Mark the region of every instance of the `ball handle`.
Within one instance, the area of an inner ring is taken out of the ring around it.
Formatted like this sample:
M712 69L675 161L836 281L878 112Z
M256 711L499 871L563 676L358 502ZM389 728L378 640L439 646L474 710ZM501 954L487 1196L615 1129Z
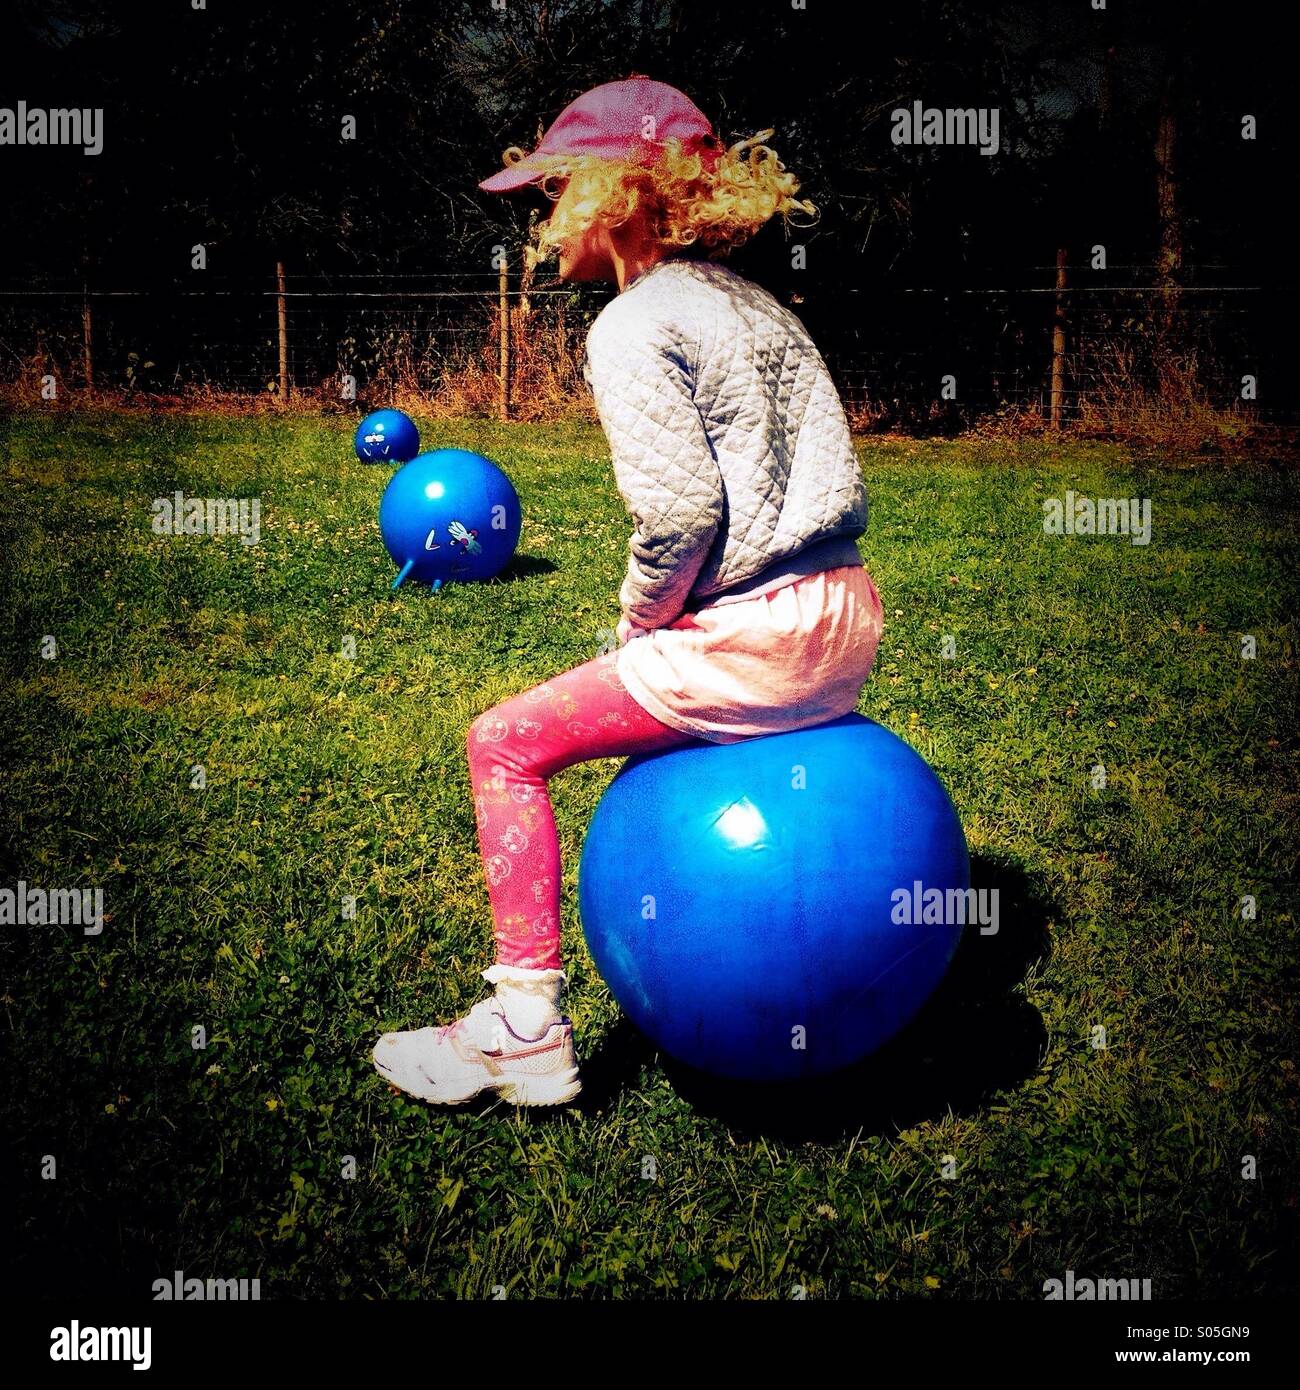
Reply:
M396 591L406 578L407 578L416 561L412 558L407 560L400 571L391 584L390 591ZM443 587L443 580L439 578L432 581L430 585L430 593L437 593Z

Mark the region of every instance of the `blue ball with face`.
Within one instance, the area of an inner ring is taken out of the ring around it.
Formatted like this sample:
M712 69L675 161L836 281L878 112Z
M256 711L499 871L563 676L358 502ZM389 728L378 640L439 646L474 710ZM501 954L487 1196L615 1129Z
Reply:
M513 556L523 523L519 496L507 475L493 462L473 452L457 449L443 449L421 455L401 468L390 481L380 502L379 519L382 538L399 570L398 583L408 577L430 584L491 579L504 569Z
M354 445L357 456L362 462L383 463L406 463L419 453L419 433L413 421L401 411L386 409L370 413L358 426L354 438Z

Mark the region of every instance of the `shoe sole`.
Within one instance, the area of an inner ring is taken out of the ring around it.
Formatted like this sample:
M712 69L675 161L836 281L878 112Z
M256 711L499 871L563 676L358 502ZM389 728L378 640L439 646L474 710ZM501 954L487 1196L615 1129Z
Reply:
M520 1106L554 1106L564 1104L576 1097L583 1090L577 1066L549 1075L521 1077L509 1080L502 1079L492 1083L483 1089L495 1089L502 1098Z
M395 1090L431 1105L454 1106L464 1104L487 1091L494 1091L503 1099L518 1106L541 1107L562 1105L574 1099L583 1090L578 1067L574 1066L549 1074L489 1079L461 1095L431 1096L407 1089L376 1063L376 1071Z

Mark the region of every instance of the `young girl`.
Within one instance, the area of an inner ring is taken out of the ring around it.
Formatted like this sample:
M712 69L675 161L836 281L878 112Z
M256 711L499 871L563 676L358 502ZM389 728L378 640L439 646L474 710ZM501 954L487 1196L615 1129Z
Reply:
M488 1089L520 1105L564 1104L581 1091L570 1020L561 1012L560 855L546 783L554 773L581 761L664 750L700 739L722 743L816 724L853 711L877 650L883 612L854 540L866 530L867 498L843 409L824 363L800 322L765 291L711 259L746 241L774 215L816 211L760 136L724 149L702 113L680 91L640 76L593 89L565 108L532 154L506 150L507 167L479 187L503 192L535 185L556 201L532 260L558 249L561 279L615 281L620 291L589 330L584 372L612 453L615 482L635 524L620 599L619 647L492 708L473 722L467 743L480 846L495 925L496 963L481 973L496 991L453 1024L385 1034L373 1050L376 1067L394 1085L431 1103L458 1104Z

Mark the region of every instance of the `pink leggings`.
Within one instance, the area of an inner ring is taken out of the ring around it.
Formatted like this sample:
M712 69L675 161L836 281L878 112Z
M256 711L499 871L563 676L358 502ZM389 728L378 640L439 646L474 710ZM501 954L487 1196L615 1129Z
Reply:
M482 859L494 918L497 964L529 968L559 968L561 863L556 829L545 781L557 771L583 761L660 750L698 740L662 723L631 698L617 675L615 653L607 653L485 711L469 728L467 747Z

